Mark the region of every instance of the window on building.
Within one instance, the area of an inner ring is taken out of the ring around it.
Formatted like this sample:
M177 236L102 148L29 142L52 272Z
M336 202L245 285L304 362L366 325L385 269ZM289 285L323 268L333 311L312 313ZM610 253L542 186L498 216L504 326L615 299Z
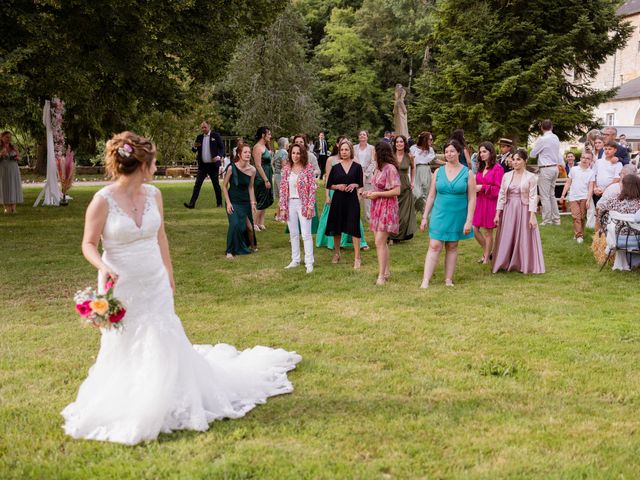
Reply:
M606 116L605 123L607 126L611 126L615 125L615 113L607 113Z

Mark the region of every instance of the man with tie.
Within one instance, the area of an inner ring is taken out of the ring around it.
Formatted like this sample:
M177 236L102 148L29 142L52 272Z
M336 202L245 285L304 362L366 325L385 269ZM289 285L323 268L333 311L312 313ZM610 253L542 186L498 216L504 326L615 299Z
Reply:
M216 197L216 207L222 207L222 194L218 177L221 165L221 161L224 156L224 145L220 135L211 131L210 126L206 121L203 121L200 126L202 134L198 135L191 150L196 153L196 159L198 163L198 172L190 202L184 204L185 208L193 209L198 198L202 184L208 175L211 179Z
M318 156L318 161L319 167L321 171L320 178L324 175L326 164L327 159L329 155L328 144L325 138L324 132L320 132L318 135L318 139L315 145L315 151Z

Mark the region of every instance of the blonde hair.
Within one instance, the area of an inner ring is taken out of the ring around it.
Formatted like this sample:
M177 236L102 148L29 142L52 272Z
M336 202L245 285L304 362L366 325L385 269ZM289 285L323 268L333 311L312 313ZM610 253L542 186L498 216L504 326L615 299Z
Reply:
M146 138L129 131L125 131L114 135L106 144L105 157L105 166L107 174L112 178L116 178L121 175L130 175L143 165L149 167L156 156L156 149L155 144ZM130 149L130 153L126 151Z

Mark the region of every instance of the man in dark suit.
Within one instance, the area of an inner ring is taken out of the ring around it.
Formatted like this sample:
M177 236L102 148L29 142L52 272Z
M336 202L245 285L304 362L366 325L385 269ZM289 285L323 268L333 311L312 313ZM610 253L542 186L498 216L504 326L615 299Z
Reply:
M617 132L617 128L610 126L606 126L602 131L604 138L604 142L605 144L610 141L616 142L617 146L616 156L623 166L629 163L630 160L629 151L627 148L616 141Z
M221 161L224 156L224 145L220 135L216 132L212 132L208 123L204 120L200 126L202 133L196 137L192 151L196 153L196 159L198 163L198 172L194 186L192 196L189 203L183 203L186 208L193 209L198 198L202 184L208 175L210 177L215 191L216 201L217 207L222 207L222 194L218 177L221 165Z
M330 152L329 151L328 144L326 140L324 132L320 132L314 148L315 152L318 157L318 164L321 171L320 177L321 179L324 175L326 164L326 162Z

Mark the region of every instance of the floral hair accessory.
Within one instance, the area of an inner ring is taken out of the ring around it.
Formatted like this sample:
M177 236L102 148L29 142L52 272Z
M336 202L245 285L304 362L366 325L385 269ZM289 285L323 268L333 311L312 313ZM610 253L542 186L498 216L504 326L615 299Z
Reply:
M118 148L118 153L121 157L128 158L129 158L133 150L132 146L128 144L124 144L123 146Z

